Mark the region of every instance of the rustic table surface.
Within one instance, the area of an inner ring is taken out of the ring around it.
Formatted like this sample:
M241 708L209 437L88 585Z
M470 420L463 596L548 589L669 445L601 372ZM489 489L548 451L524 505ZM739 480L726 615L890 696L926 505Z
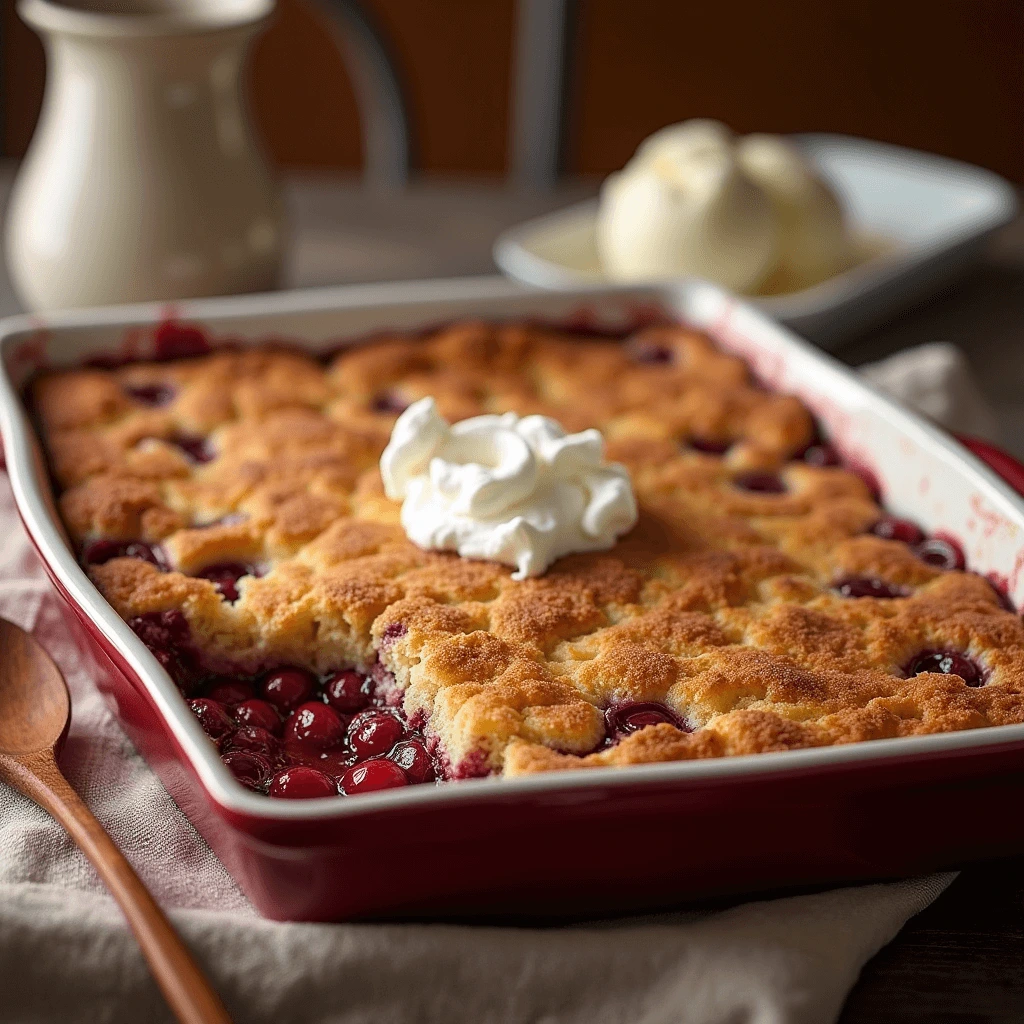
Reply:
M302 175L286 183L293 235L283 279L287 287L494 273L490 250L495 235L505 227L590 194L594 187L584 184L541 196L511 192L499 181L424 181L399 194L379 195L363 190L353 179ZM844 1010L842 1024L1019 1022L1024 1019L1024 857L966 868L939 901L907 925L897 938L867 965ZM999 419L1003 446L1024 458L1024 218L994 237L982 262L974 270L927 301L852 340L836 355L854 366L919 343L938 340L953 341L964 350ZM4 268L0 268L0 316L17 312L19 307ZM0 204L5 203L13 170L0 165Z

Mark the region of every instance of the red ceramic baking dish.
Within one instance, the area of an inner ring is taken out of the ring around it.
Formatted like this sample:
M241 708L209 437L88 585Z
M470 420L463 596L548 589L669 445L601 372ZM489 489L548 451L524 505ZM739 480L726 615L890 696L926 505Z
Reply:
M485 279L347 288L195 302L172 309L146 306L7 320L0 327L0 416L10 477L23 521L69 611L69 620L128 733L178 803L262 913L277 919L332 920L382 916L547 918L666 906L715 895L902 875L1024 849L1024 818L1014 810L1024 796L1024 725L741 757L420 786L345 799L275 800L245 790L229 773L158 662L100 596L74 558L55 515L43 460L19 394L27 378L40 365L73 365L98 355L134 358L197 334L248 345L281 338L314 349L352 343L386 330L416 331L460 318L533 319L611 330L655 318L673 318L709 332L723 347L744 356L767 384L800 395L850 462L875 476L889 509L960 540L972 568L998 580L1018 605L1024 602L1024 499L1024 467L984 445L977 450L1006 480L954 439L889 401L836 362L709 284L693 283L659 289L555 293L524 291L500 281Z

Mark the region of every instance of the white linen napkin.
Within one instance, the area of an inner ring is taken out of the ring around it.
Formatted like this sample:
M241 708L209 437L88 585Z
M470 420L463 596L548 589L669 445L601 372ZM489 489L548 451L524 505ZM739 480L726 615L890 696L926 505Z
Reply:
M835 1020L863 964L950 883L954 874L741 904L725 910L693 912L561 928L530 929L444 925L321 925L273 923L260 918L130 744L98 695L66 633L56 599L18 523L6 478L0 473L0 614L35 632L59 663L71 689L75 716L61 762L66 773L196 951L238 1022L381 1024L393 1022L596 1024L687 1022L691 1024L819 1024ZM0 783L0 976L9 980L0 993L0 1019L42 1022L129 1022L171 1020L116 907L64 832L33 804ZM962 355L954 347L925 346L869 368L870 379L954 428L992 435Z

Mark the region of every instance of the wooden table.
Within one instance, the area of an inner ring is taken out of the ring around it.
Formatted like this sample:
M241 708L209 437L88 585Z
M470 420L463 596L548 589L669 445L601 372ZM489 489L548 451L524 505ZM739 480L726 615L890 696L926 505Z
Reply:
M489 247L500 229L594 192L587 182L546 196L512 193L499 182L455 181L421 183L399 195L375 195L364 191L351 179L309 176L291 179L286 189L294 236L286 262L285 284L292 287L363 281L494 273ZM1024 1020L1024 858L967 868L940 899L911 923L865 969L843 1012L842 1024L911 1024ZM837 355L854 366L924 341L947 340L962 346L999 418L1004 446L1024 458L1024 219L994 238L983 263L969 276L924 303L852 341ZM17 311L17 303L4 271L0 275L0 316ZM0 203L5 202L11 174L10 166L0 168Z

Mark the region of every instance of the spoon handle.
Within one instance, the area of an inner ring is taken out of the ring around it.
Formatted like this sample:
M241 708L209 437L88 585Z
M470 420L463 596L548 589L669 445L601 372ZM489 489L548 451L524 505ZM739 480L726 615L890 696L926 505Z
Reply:
M231 1018L199 967L163 912L118 848L60 771L51 749L25 755L0 755L0 777L40 805L60 822L89 859L120 906L169 1005L182 1024L231 1024Z

